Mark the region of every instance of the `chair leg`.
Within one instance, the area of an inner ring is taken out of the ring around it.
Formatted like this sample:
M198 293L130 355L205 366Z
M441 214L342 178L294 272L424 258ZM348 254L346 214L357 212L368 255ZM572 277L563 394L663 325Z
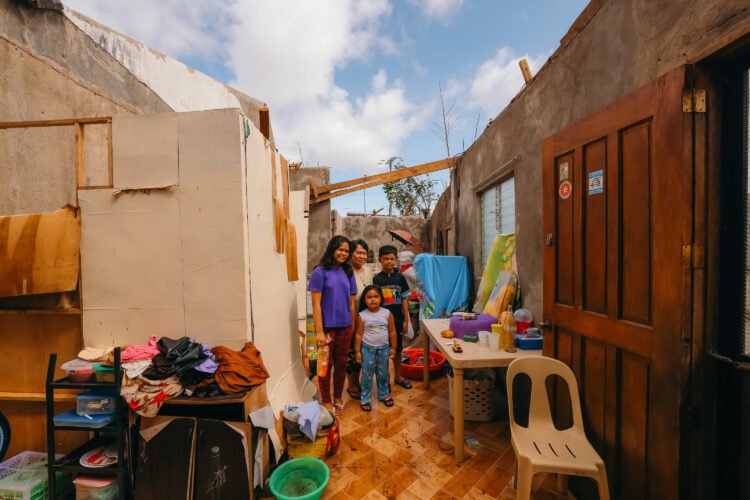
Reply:
M599 496L600 500L608 500L610 499L606 469L604 464L598 465L599 473L597 477L597 483L599 492Z
M563 495L568 495L568 476L561 473L557 473L557 488L559 493Z
M515 463L515 471L512 480L512 485L513 489L517 489L518 485L518 461L516 458Z
M519 463L517 467L517 484L516 489L517 493L516 500L530 500L531 498L533 474L533 469L529 463L521 464Z

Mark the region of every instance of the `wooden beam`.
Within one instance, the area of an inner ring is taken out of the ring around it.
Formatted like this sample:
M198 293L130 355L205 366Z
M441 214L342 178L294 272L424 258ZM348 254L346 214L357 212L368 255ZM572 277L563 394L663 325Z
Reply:
M316 182L315 181L312 177L309 179L310 195L313 198L318 198L320 192Z
M2 391L0 394L0 401L10 401L33 402L46 402L46 393L33 393L11 392ZM53 399L57 402L68 402L76 400L76 394L64 393L56 393Z
M68 126L72 126L78 124L102 124L111 123L112 117L90 117L88 118L76 118L66 119L44 120L20 121L16 121L0 122L0 129L28 128L41 127Z
M403 179L434 172L455 166L458 156L437 161L384 173L371 176L366 176L348 181L317 187L318 195L312 194L311 203L316 203L328 200L336 197L383 184L396 181Z
M80 123L75 123L76 131L75 135L77 156L76 155L77 177L77 187L86 186L85 171L85 158L84 151L85 145L84 126Z
M266 139L270 141L270 121L269 108L264 107L259 109L259 127L261 132Z
M525 81L525 83L529 83L532 79L532 74L530 68L526 59L524 58L523 58L519 60L519 65Z
M318 195L339 189L354 186L358 184L368 183L384 179L384 183L440 170L454 166L458 157L453 157L423 164L374 175L366 176L352 180L339 182L318 187Z
M290 211L289 188L289 167L288 162L284 156L280 154L281 177L282 199L285 218L288 219L290 218Z

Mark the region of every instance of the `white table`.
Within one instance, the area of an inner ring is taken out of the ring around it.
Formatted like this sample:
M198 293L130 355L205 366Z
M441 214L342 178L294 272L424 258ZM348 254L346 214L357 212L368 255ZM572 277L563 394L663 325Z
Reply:
M512 353L502 350L496 351L476 343L457 340L463 349L463 353L455 353L447 343L454 340L441 337L441 332L449 328L449 319L423 319L421 323L424 334L424 352L429 352L431 339L453 368L454 408L454 438L455 458L456 462L462 462L464 458L464 386L463 382L464 368L485 368L506 367L516 358L526 356L542 356L542 350L524 350L518 349ZM424 364L424 389L429 390L430 381L429 362Z

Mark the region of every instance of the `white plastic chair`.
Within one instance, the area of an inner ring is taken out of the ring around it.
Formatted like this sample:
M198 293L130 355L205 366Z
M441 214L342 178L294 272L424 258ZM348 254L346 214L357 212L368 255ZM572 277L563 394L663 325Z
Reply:
M586 437L584 429L577 382L574 375L568 366L556 359L539 356L516 358L509 366L507 373L507 391L512 445L516 455L517 470L515 480L517 491L517 499L530 500L533 475L542 472L591 477L597 481L600 499L609 500L609 492L605 464ZM573 424L570 428L563 430L556 429L552 420L545 382L550 375L557 375L566 381L570 394L573 417ZM528 427L524 427L515 422L513 404L513 380L521 373L527 374L531 380L531 392Z

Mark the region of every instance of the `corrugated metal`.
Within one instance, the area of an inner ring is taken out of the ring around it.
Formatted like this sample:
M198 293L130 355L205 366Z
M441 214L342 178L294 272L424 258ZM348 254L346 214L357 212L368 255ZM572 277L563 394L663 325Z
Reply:
M483 192L481 196L481 208L482 220L481 224L482 234L482 268L484 266L495 238L497 234L510 234L515 233L515 200L514 179L511 178Z

